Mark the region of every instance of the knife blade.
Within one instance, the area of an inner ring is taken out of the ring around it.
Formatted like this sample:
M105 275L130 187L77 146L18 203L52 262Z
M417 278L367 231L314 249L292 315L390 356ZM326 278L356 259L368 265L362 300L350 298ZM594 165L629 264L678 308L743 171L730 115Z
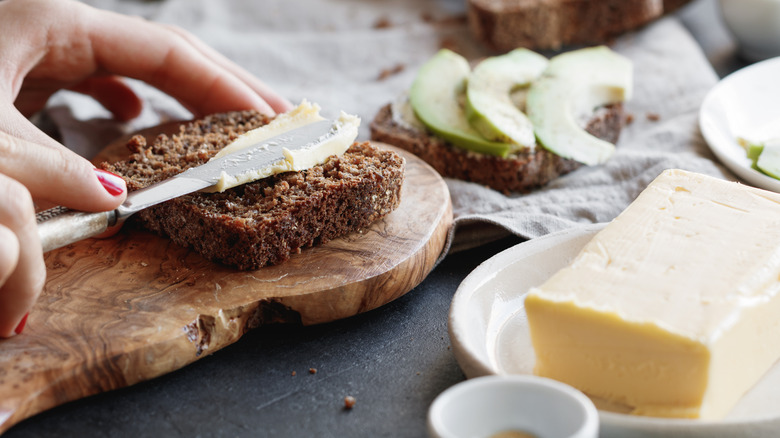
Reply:
M332 138L337 132L333 121L325 119L291 130L248 147L189 169L165 180L128 194L125 202L113 211L92 213L72 210L62 207L56 207L37 214L38 232L44 252L52 250L84 239L102 234L112 227L118 227L130 216L144 209L186 194L209 188L217 184L224 173L229 176L239 176L285 159L284 150L300 150L313 147Z

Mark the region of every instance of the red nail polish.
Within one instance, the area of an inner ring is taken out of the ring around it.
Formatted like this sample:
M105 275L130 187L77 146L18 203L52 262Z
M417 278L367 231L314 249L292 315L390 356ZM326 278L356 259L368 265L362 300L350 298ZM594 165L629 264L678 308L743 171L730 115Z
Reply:
M126 187L124 180L119 176L113 173L100 169L95 168L95 172L97 177L100 182L109 194L113 196L117 196L121 194L125 191Z
M16 328L15 331L16 335L21 334L26 324L29 314L29 312L25 314Z

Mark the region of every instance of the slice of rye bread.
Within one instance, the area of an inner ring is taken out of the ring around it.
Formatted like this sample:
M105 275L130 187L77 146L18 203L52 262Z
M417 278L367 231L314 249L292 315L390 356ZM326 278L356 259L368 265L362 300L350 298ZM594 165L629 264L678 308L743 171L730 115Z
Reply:
M520 47L526 47L530 49L559 49L563 46L604 44L614 37L638 28L645 24L677 9L691 0L468 0L468 20L470 29L475 38L496 50L505 51Z
M478 183L505 193L516 192L527 192L580 167L581 163L561 157L538 146L532 151L525 150L505 158L468 151L453 145L424 131L399 123L392 114L392 103L381 108L370 126L372 140L384 142L408 150L428 163L443 176ZM599 109L589 121L585 129L594 136L615 144L625 121L622 104L618 103Z
M406 161L394 151L381 150L367 142L355 142L342 156L329 158L326 163L300 172L288 172L232 188L220 193L192 193L144 210L132 216L131 220L152 231L168 236L179 245L191 247L206 258L245 270L283 262L303 248L319 244L364 228L392 211L399 205ZM215 114L182 126L179 133L171 136L159 135L150 146L143 136L135 136L126 144L132 153L129 159L112 164L103 163L101 167L124 177L130 192L142 188L203 163L240 134L268 123L269 119L254 111Z

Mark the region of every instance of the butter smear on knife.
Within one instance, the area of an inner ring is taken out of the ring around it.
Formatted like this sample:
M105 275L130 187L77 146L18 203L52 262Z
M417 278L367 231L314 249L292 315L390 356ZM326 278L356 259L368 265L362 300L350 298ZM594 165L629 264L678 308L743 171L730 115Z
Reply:
M325 162L330 156L343 154L356 139L360 122L359 117L341 112L340 117L335 120L328 137L325 141L314 143L310 147L294 150L283 148L284 158L271 164L237 175L229 175L223 171L213 190L221 192L234 187L284 172L304 170ZM304 100L300 105L289 111L279 115L266 125L242 134L231 143L216 154L212 160L237 152L289 131L325 119L319 114L320 106Z

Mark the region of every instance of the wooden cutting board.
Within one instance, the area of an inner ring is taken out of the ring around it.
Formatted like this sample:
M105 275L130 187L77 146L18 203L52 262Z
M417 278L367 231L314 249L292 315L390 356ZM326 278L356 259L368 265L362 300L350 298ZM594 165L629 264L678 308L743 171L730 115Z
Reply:
M198 254L153 234L128 227L109 239L89 239L46 254L47 282L22 335L0 341L0 433L25 418L68 401L133 384L173 371L233 343L252 327L274 323L317 324L344 318L381 306L415 288L433 268L443 248L452 222L451 202L445 182L431 167L411 154L384 144L377 145L397 151L406 158L406 173L400 208L365 230L301 252L283 264L244 272L207 261ZM96 160L126 156L123 139L109 146ZM151 136L172 127L167 126L141 132Z

